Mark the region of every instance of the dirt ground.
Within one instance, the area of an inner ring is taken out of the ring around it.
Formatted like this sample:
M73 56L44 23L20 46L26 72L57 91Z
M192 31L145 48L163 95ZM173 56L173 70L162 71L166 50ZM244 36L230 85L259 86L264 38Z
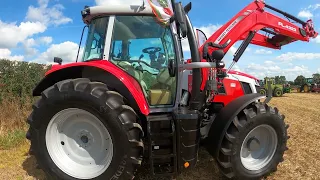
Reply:
M290 125L288 132L291 137L288 142L288 146L289 150L285 152L285 161L278 166L278 171L267 178L270 179L301 179L305 180L320 179L320 135L319 131L320 127L320 94L291 93L278 98L273 98L270 103L273 106L277 106L286 117L286 122ZM23 141L19 146L9 150L0 150L0 179L14 180L44 179L43 172L35 168L35 160L32 156L28 156L27 153L29 146L28 141ZM182 174L177 179L191 180L195 179L200 180L211 180L222 179L222 176L219 172L215 163L209 155L202 149L199 155L200 160L196 168ZM147 180L151 180L145 168L141 168L140 172L138 175L137 179Z

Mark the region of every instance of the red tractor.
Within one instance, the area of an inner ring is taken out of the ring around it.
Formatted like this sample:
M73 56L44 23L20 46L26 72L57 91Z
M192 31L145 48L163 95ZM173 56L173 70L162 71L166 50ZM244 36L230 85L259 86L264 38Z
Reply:
M284 117L277 108L271 107L261 100L264 96L256 92L250 83L251 91L233 75L224 69L223 57L232 45L239 40L244 40L235 55L233 65L238 60L250 43L266 47L278 49L282 46L298 40L306 41L317 36L311 20L306 22L257 0L248 5L200 46L187 14L191 9L191 2L183 8L181 3L161 0L159 3L170 16L168 23L164 23L159 16L160 8L144 5L118 5L87 7L82 11L82 19L89 29L82 61L63 65L61 58L55 58L56 65L46 73L44 78L33 91L33 96L42 96L33 106L33 110L27 121L31 125L25 137L31 141L30 152L36 157L39 167L45 171L48 176L59 179L132 179L143 161L149 162L151 174L155 176L166 176L175 177L185 169L194 167L198 159L199 146L203 145L216 160L223 174L228 178L253 179L263 177L276 170L277 166L283 159L288 137ZM184 64L181 40L187 36L191 53L191 61ZM266 7L302 24L300 27L266 11ZM257 33L261 30L268 33L273 37ZM192 73L189 86L187 78Z

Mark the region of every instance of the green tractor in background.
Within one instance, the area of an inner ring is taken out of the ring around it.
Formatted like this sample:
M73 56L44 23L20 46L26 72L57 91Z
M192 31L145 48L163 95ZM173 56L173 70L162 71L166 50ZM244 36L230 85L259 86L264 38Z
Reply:
M269 84L270 82L271 88L273 93L272 93L274 97L280 97L284 94L287 93L291 93L291 88L289 83L283 84L285 85L280 84L276 84L275 79L276 78L269 78L267 77L263 79L265 80L260 80L260 86L259 90L260 94L266 95L267 97L268 86L266 86L268 82Z
M320 87L317 86L320 86L316 84L313 78L306 78L304 83L296 90L299 92L306 92L304 93L311 92L318 92L320 88Z

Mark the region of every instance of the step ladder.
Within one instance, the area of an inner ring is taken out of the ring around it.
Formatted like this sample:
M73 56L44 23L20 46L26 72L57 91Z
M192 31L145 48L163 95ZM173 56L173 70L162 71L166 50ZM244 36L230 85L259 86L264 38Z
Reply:
M177 175L177 156L176 151L177 153L176 133L174 120L171 114L162 114L160 115L154 115L148 116L147 121L147 129L149 145L148 144L149 156L149 160L151 171L152 176L167 176L175 178Z

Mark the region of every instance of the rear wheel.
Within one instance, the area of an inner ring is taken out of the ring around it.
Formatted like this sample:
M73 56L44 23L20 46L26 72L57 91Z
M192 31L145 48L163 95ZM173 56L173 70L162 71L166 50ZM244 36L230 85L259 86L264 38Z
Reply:
M137 116L132 108L126 105L122 96L118 93L113 91L109 91L105 84L98 82L91 82L87 79L76 79L62 81L49 88L42 93L42 97L33 107L33 111L28 120L30 127L27 137L31 142L31 149L36 158L39 165L51 178L72 180L77 179L132 179L137 168L141 165L143 150L143 144L141 139L143 135L142 128L137 122Z
M274 91L274 95L275 97L279 97L283 95L283 90L279 88L276 88Z
M258 179L266 176L277 169L278 164L283 161L283 155L286 149L287 151L286 143L288 138L287 135L287 127L284 121L284 116L280 114L277 108L272 108L263 103L257 103L257 104L249 106L237 115L229 127L222 142L217 159L218 164L224 175L229 178L246 179Z
M303 90L305 93L309 92L309 88L308 85L304 85Z

